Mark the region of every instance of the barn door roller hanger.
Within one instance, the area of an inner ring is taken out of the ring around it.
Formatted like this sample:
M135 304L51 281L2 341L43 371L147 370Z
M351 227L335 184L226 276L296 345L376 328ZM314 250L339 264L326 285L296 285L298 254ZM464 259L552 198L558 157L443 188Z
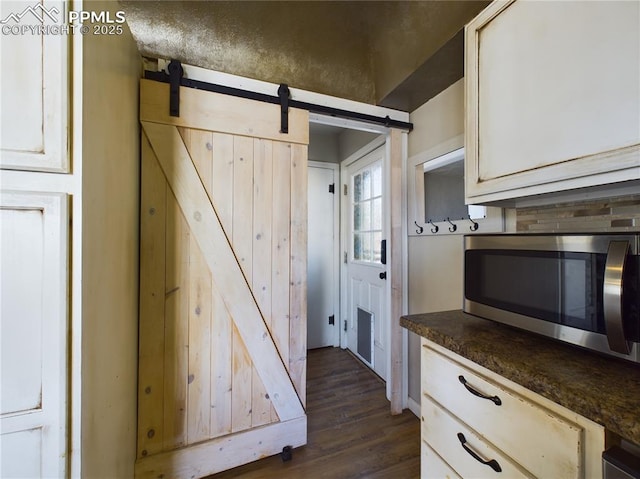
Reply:
M192 88L280 105L281 119L281 133L288 133L288 112L290 107L304 109L314 113L319 113L341 118L358 120L412 132L413 127L412 123L395 120L387 116L381 117L304 102L291 99L290 89L287 84L280 84L276 96L204 82L183 77L184 72L181 63L177 60L171 60L167 68L168 73L163 71L157 72L145 70L145 79L158 81L170 84L170 116L180 117L180 86Z

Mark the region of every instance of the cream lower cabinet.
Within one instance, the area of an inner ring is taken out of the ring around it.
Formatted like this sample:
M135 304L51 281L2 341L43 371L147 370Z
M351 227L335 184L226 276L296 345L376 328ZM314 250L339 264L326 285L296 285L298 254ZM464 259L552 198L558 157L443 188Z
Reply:
M0 477L65 477L66 425L66 401L67 287L66 276L67 260L68 196L56 193L1 191L0 196L0 322L0 430Z
M610 193L630 180L640 180L640 28L640 2L540 2L511 0L493 2L465 27L465 94L466 100L465 151L465 194L467 203L476 204L504 201L517 204L516 199L580 188L605 186Z
M421 407L422 439L421 478L502 478L601 478L601 454L604 448L604 428L597 424L427 340L422 339L422 403Z

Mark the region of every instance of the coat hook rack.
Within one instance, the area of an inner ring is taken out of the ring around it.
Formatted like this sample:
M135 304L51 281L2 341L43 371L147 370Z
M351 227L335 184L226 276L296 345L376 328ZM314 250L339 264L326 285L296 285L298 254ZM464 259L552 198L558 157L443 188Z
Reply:
M468 228L472 231L477 231L479 227L479 224L473 220L469 215L468 217L469 221L473 224Z
M451 226L448 228L450 232L454 233L457 229L457 225L456 225L451 221L449 217L447 217L446 220Z
M427 223L432 225L433 227L432 229L431 227L431 232L435 234L438 233L439 229L439 227L433 223L433 222L430 218Z
M417 229L416 228L416 233L418 234L422 234L424 230L425 229L416 222L418 221L414 221L414 223Z

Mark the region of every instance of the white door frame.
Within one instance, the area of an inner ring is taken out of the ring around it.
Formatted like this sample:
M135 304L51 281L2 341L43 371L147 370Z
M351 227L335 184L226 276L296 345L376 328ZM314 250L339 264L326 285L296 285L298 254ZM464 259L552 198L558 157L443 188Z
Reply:
M340 169L338 164L333 163L309 160L308 163L309 168L321 168L333 170L335 184L334 188L333 209L333 223L334 237L333 242L334 260L334 265L332 282L333 292L333 308L335 319L333 338L333 347L340 347L341 330L340 297L340 223Z

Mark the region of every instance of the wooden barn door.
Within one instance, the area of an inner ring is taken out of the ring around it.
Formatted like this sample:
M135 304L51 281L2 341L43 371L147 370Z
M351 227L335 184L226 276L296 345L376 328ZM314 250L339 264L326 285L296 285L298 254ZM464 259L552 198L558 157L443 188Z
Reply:
M306 264L308 112L290 109L288 134L280 134L280 106L186 88L180 90L180 117L169 117L169 85L143 79L141 89L142 159L139 396L137 478L198 478L280 452L286 446L296 447L306 443L305 386L306 374Z

